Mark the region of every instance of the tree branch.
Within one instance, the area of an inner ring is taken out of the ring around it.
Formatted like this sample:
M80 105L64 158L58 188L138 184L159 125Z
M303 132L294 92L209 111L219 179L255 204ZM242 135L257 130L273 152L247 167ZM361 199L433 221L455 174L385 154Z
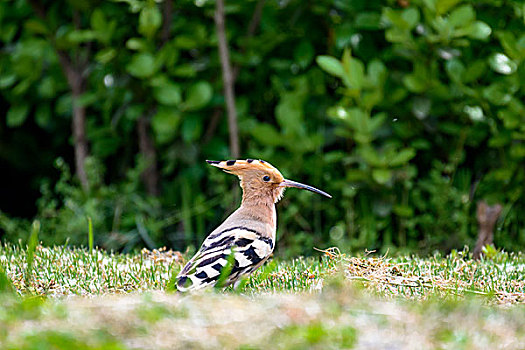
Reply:
M161 31L161 35L162 45L166 44L169 40L170 35L171 23L173 15L173 1L171 0L165 0L164 2L163 15L163 22Z
M231 68L227 41L225 29L224 0L216 0L216 9L214 19L215 19L218 43L219 54L222 68L223 82L225 96L229 130L230 151L232 158L238 158L240 154L239 145L239 140L237 118L237 113L235 103L234 84L234 80Z
M139 149L141 155L147 163L147 166L141 175L145 185L147 193L153 196L157 196L160 194L159 187L159 174L157 166L157 157L154 143L149 133L150 126L150 122L145 115L139 117L137 124L137 129L139 141Z
M60 65L65 76L73 96L72 126L72 130L74 142L75 160L76 173L80 181L82 187L86 192L89 188L89 185L85 168L85 161L89 153L88 148L88 144L86 136L86 114L85 107L80 105L78 102L79 97L85 92L85 80L83 74L83 66L75 66L75 61L78 65L80 59L78 54L74 63L68 54L64 51L57 48L54 41L54 38L50 35L49 40L58 57ZM47 13L42 3L36 0L28 0L31 6L35 12L43 21L47 21ZM77 29L80 25L79 12L73 11L73 20Z

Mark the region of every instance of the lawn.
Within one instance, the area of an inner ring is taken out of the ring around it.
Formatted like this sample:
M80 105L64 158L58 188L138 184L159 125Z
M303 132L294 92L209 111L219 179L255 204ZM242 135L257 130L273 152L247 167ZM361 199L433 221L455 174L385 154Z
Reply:
M267 347L287 349L319 348L482 349L491 348L522 349L525 341L525 255L488 250L486 258L478 262L470 259L466 251L420 258L415 256L344 255L336 249L315 252L317 256L286 261L272 260L248 279L236 290L210 290L191 295L171 291L171 281L186 257L177 252L164 249L125 255L71 247L47 247L37 246L33 249L10 244L0 247L0 264L9 280L1 282L0 349L127 349L222 348L262 349Z

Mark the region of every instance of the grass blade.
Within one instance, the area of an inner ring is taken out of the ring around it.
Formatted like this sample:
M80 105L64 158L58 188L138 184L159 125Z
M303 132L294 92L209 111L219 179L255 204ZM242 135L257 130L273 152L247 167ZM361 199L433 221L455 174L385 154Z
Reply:
M88 223L88 242L89 252L92 253L93 251L94 237L92 220L91 217L87 217Z
M11 293L15 290L14 289L12 282L8 276L7 275L3 267L1 265L0 267L0 293Z
M35 250L38 243L38 236L40 229L40 222L37 220L35 220L32 225L32 231L28 243L26 255L26 261L27 265L26 269L25 280L26 286L29 287L31 282L34 259Z

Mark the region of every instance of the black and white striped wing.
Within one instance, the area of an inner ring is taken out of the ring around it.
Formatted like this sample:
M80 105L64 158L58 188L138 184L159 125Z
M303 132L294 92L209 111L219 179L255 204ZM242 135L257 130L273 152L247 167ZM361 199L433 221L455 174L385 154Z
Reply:
M233 252L234 258L230 273L224 284L228 285L235 282L241 277L254 271L269 257L273 250L274 246L274 242L270 238L264 237L256 231L246 227L240 226L236 226L208 236L197 253L186 265L177 277L178 281L177 286L180 291L197 290L208 286L212 286L216 284L221 274L222 269L228 264L229 257Z

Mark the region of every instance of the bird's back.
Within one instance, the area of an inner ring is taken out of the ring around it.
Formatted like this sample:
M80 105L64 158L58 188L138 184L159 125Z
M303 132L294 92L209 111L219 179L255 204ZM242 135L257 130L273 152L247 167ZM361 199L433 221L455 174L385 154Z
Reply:
M221 273L226 266L231 269L223 284L228 285L234 283L244 275L248 275L254 271L266 261L273 251L275 244L275 208L272 204L271 220L261 220L251 209L242 206L230 216L206 238L199 250L178 275L177 287L181 291L195 290L215 285L221 276Z

